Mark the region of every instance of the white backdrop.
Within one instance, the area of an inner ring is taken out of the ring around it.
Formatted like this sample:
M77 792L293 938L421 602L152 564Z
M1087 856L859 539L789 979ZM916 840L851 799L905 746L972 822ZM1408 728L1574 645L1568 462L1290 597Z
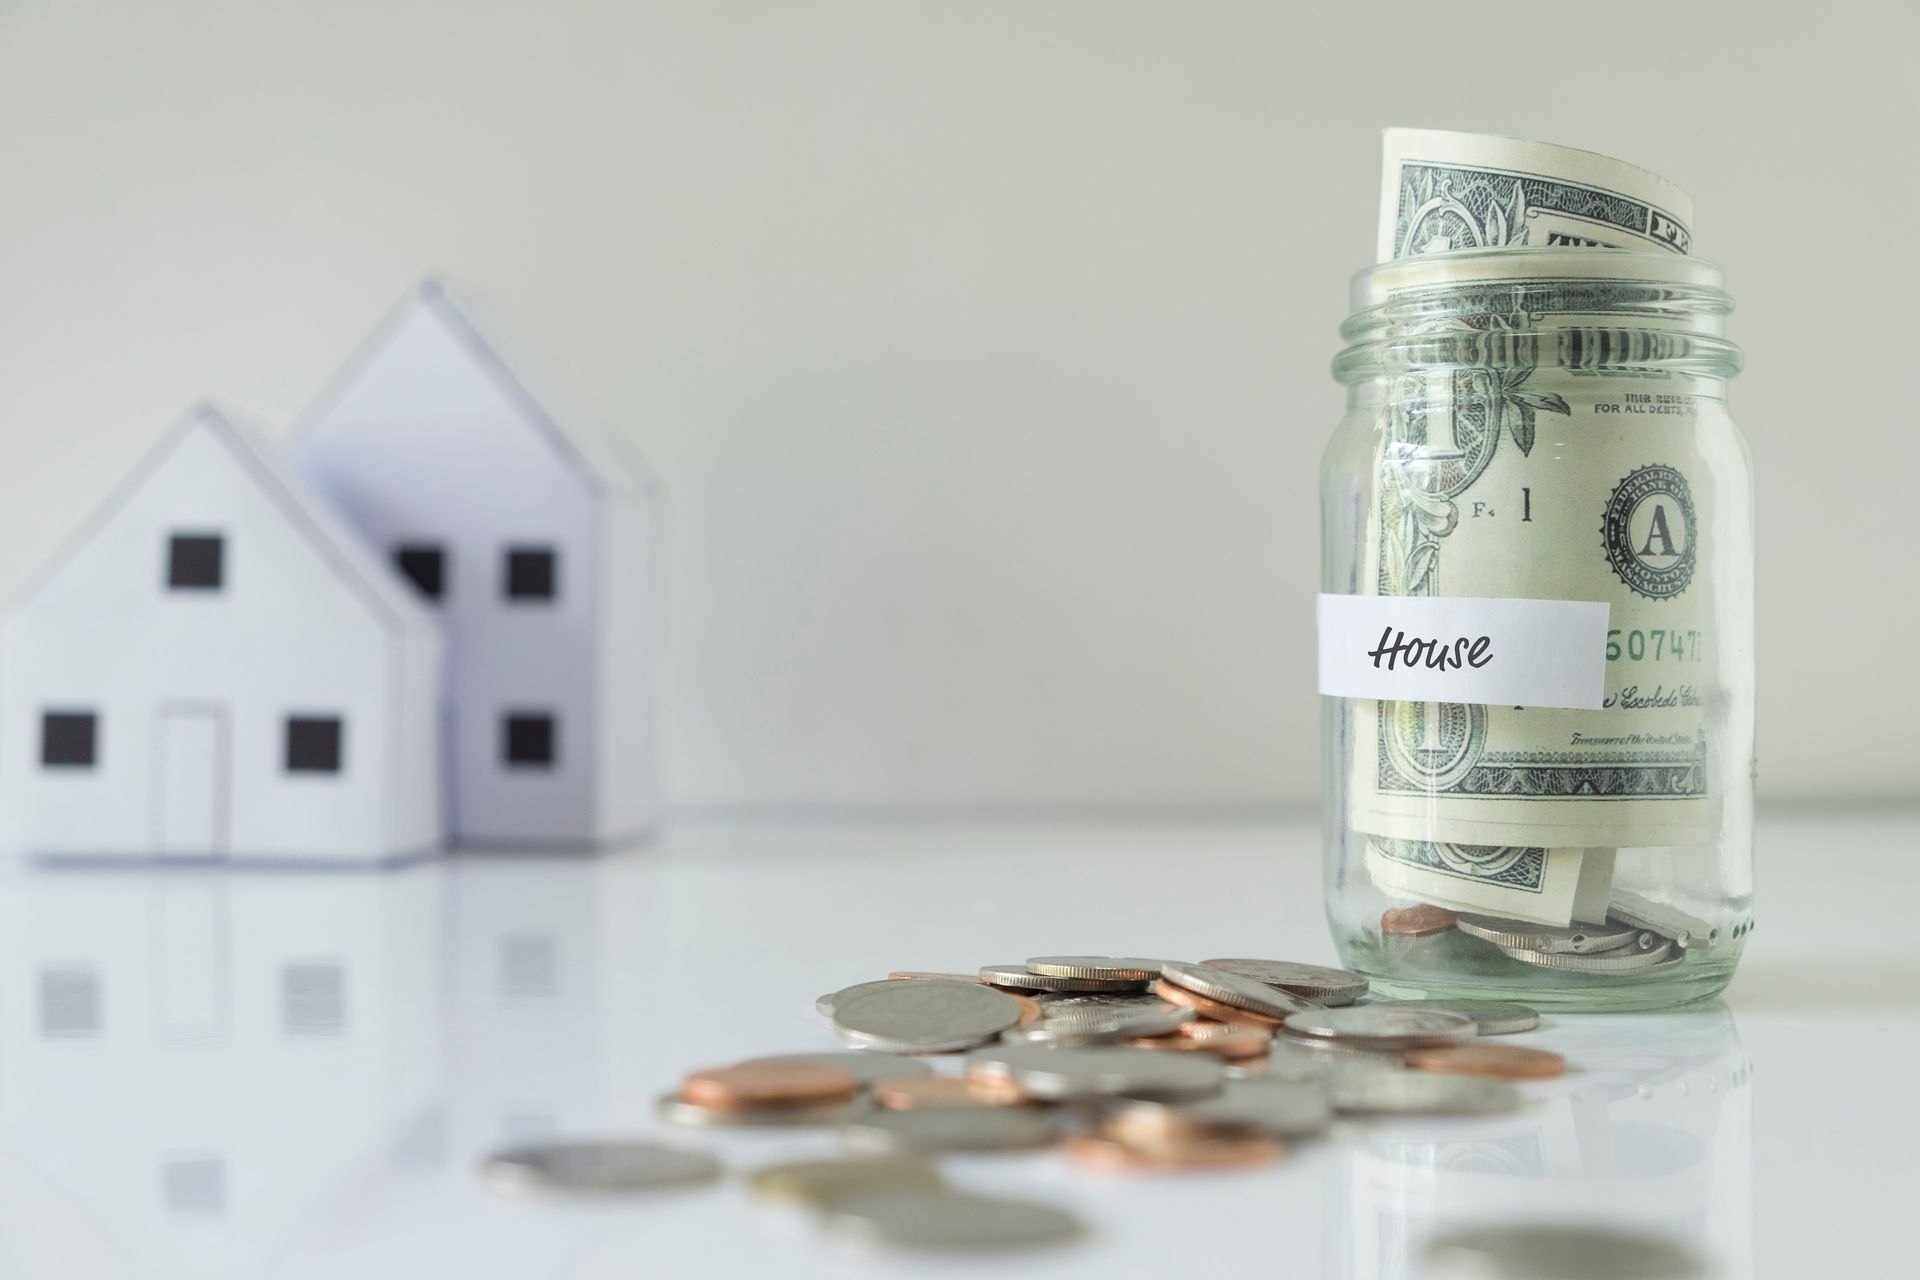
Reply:
M1577 7L909 0L485 4L468 1L0 3L0 588L17 584L191 400L205 393L282 427L417 275L438 269L509 311L587 402L602 404L669 480L674 515L670 791L683 806L1243 806L1310 801L1318 784L1311 603L1316 573L1315 465L1341 401L1328 373L1348 275L1371 254L1380 126L1399 123L1518 132L1610 152L1668 174L1696 197L1699 251L1726 264L1751 369L1734 390L1760 468L1762 795L1915 795L1920 669L1887 655L1917 624L1911 492L1920 454L1908 383L1915 338L1914 5L1823 3L1816 22L1783 6L1674 4L1616 25Z

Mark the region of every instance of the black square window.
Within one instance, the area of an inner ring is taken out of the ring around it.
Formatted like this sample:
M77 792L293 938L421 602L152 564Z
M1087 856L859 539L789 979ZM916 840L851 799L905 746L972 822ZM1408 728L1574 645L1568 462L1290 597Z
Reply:
M509 767L532 768L552 768L556 758L556 721L554 715L543 713L515 712L504 716L502 748L504 763Z
M49 711L42 716L41 763L48 767L92 767L96 762L96 733L97 717L94 712L74 711Z
M424 597L434 600L442 598L444 591L446 554L441 546L430 544L403 544L395 548L393 558L396 566Z
M172 589L203 590L219 590L223 585L223 536L216 534L175 534L170 537L168 565L168 586Z
M285 767L288 772L338 773L341 769L343 740L343 726L340 718L331 716L288 716L286 723Z
M505 595L514 600L552 600L557 594L557 554L551 547L508 547L505 563Z

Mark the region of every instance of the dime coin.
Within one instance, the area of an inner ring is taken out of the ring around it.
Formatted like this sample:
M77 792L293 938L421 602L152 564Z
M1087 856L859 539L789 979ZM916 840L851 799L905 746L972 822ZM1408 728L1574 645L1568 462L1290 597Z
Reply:
M1175 1098L1203 1097L1219 1091L1224 1078L1219 1060L1206 1055L1170 1054L1115 1047L1037 1049L1031 1046L1007 1046L978 1052L969 1059L969 1074L976 1070L1003 1075L1026 1096L1053 1102L1114 1097Z
M1231 958L1202 961L1202 965L1251 979L1324 1005L1337 1006L1350 1004L1367 993L1368 980L1352 972L1328 967L1272 960Z
M1388 909L1381 917L1382 934L1401 936L1418 937L1449 931L1455 928L1458 917L1456 912L1430 904L1419 904L1414 906Z
M995 1083L979 1079L932 1075L923 1075L875 1082L871 1090L874 1103L885 1110L902 1110L926 1107L978 1107L1011 1105L1022 1100L1017 1090L1005 1081Z
M1430 1239L1423 1250L1423 1273L1439 1280L1695 1280L1709 1273L1705 1260L1678 1243L1656 1236L1583 1226L1523 1225L1490 1225L1451 1229Z
M1173 1134L1224 1130L1249 1131L1280 1138L1298 1138L1323 1133L1331 1123L1332 1111L1329 1087L1325 1080L1302 1082L1265 1077L1227 1081L1218 1095L1195 1101L1176 1103L1145 1101L1128 1103L1108 1118L1107 1127L1116 1136L1145 1141Z
M1290 1014L1323 1008L1319 1003L1273 987L1262 981L1203 965L1168 962L1163 968L1163 981L1221 1003L1274 1018L1284 1018Z
M855 1245L928 1250L990 1250L1047 1245L1068 1241L1082 1233L1078 1220L1064 1211L1029 1200L994 1198L948 1191L902 1189L847 1197L830 1207L824 1225L834 1237Z
M1479 1036L1527 1032L1538 1027L1540 1019L1536 1010L1518 1003L1464 999L1437 998L1383 1002L1386 1006L1395 1008L1438 1010L1462 1014L1474 1020Z
M1235 1007L1188 990L1164 978L1154 984L1153 990L1158 998L1193 1010L1200 1017L1220 1022L1271 1031L1279 1027L1284 1019Z
M840 1125L870 1109L870 1104L861 1099L809 1106L767 1107L744 1109L711 1108L685 1101L677 1090L661 1096L656 1102L656 1114L663 1123L689 1127L796 1127Z
M965 1049L992 1038L1021 1021L1022 1006L1008 994L983 985L928 980L902 982L852 995L836 1002L833 1018L836 1032L850 1046L888 1052L938 1052Z
M1087 956L1044 956L1029 959L1025 966L1030 973L1053 977L1102 979L1144 983L1160 976L1162 961L1134 957Z
M715 1180L722 1170L718 1160L706 1153L651 1142L607 1140L530 1143L503 1149L488 1155L481 1167L481 1178L491 1189L516 1192L551 1191L585 1194L633 1191L689 1185Z
M705 1069L687 1075L679 1093L684 1101L713 1110L741 1110L758 1108L815 1106L847 1100L857 1092L861 1082L850 1073L831 1067L798 1063L759 1064Z
M981 1108L926 1107L903 1110L879 1111L844 1126L841 1137L849 1151L872 1154L1021 1150L1050 1146L1061 1137L1058 1123L1052 1111L1028 1105Z
M1553 954L1596 954L1633 946L1642 931L1618 924L1580 924L1564 928L1480 915L1460 914L1456 927L1461 931L1494 943L1504 949L1516 949Z
M1380 1071L1336 1077L1332 1086L1332 1100L1335 1111L1364 1114L1488 1114L1513 1110L1521 1104L1521 1095L1508 1083L1469 1076L1435 1074L1416 1071Z
M978 981L997 987L1004 987L1022 991L1104 992L1121 992L1140 991L1146 984L1145 980L1062 977L1031 972L1023 965L984 965L979 971Z
M1257 1168L1277 1162L1284 1154L1284 1148L1272 1139L1257 1135L1191 1134L1150 1141L1129 1140L1105 1128L1070 1138L1064 1146L1069 1156L1079 1163L1101 1169L1169 1172L1176 1171L1210 1171Z
M945 1185L937 1169L922 1159L899 1156L877 1156L793 1161L766 1166L748 1173L745 1181L758 1198L826 1207L851 1195L891 1189L932 1189Z
M1322 1039L1334 1041L1338 1046L1378 1050L1399 1050L1448 1044L1472 1037L1476 1030L1473 1020L1461 1014L1437 1010L1403 1009L1391 1004L1352 1007L1294 1014L1285 1021L1284 1032L1308 1044Z
M864 1086L883 1079L896 1080L908 1076L931 1075L934 1069L930 1064L901 1057L897 1055L846 1051L830 1051L766 1056L743 1061L739 1066L798 1065L828 1067L850 1074Z
M1565 1072L1565 1059L1559 1054L1544 1050L1519 1046L1484 1044L1464 1044L1439 1048L1414 1050L1405 1054L1406 1065L1417 1070L1478 1076L1499 1079L1534 1079L1558 1076Z
M1675 949L1669 940L1662 938L1654 949L1646 951L1630 948L1592 955L1569 953L1545 953L1513 947L1501 947L1502 951L1513 959L1536 966L1575 972L1612 974L1642 972L1660 967L1674 958Z

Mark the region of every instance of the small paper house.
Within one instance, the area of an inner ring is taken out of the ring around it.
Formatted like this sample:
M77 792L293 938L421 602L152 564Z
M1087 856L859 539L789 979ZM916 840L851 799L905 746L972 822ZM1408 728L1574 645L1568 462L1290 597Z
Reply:
M657 487L612 436L562 412L497 338L442 286L429 281L409 296L350 362L293 434L292 466L408 579L445 624L451 837L461 843L593 844L638 835L654 818L653 676L657 603Z
M438 702L441 640L431 617L379 560L231 423L204 407L182 420L87 525L26 590L0 624L0 828L10 844L43 854L220 857L304 860L387 860L433 852L442 845Z

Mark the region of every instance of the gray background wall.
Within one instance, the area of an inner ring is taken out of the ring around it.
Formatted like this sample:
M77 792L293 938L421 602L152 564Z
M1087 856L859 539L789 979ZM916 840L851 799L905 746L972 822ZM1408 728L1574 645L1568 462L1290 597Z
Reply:
M1917 625L1911 494L1920 459L1912 396L1917 8L1903 4L1665 5L1618 24L1578 7L1089 2L477 3L470 0L0 4L0 589L18 584L189 402L205 393L283 428L402 289L435 269L505 307L584 400L602 405L670 480L676 525L669 709L672 793L684 805L1269 805L1313 798L1318 746L1312 672L1316 457L1341 405L1328 373L1348 275L1371 255L1380 126L1401 123L1522 133L1609 152L1669 175L1695 196L1700 252L1726 265L1750 366L1734 393L1759 464L1763 796L1920 795L1920 667L1899 660Z

